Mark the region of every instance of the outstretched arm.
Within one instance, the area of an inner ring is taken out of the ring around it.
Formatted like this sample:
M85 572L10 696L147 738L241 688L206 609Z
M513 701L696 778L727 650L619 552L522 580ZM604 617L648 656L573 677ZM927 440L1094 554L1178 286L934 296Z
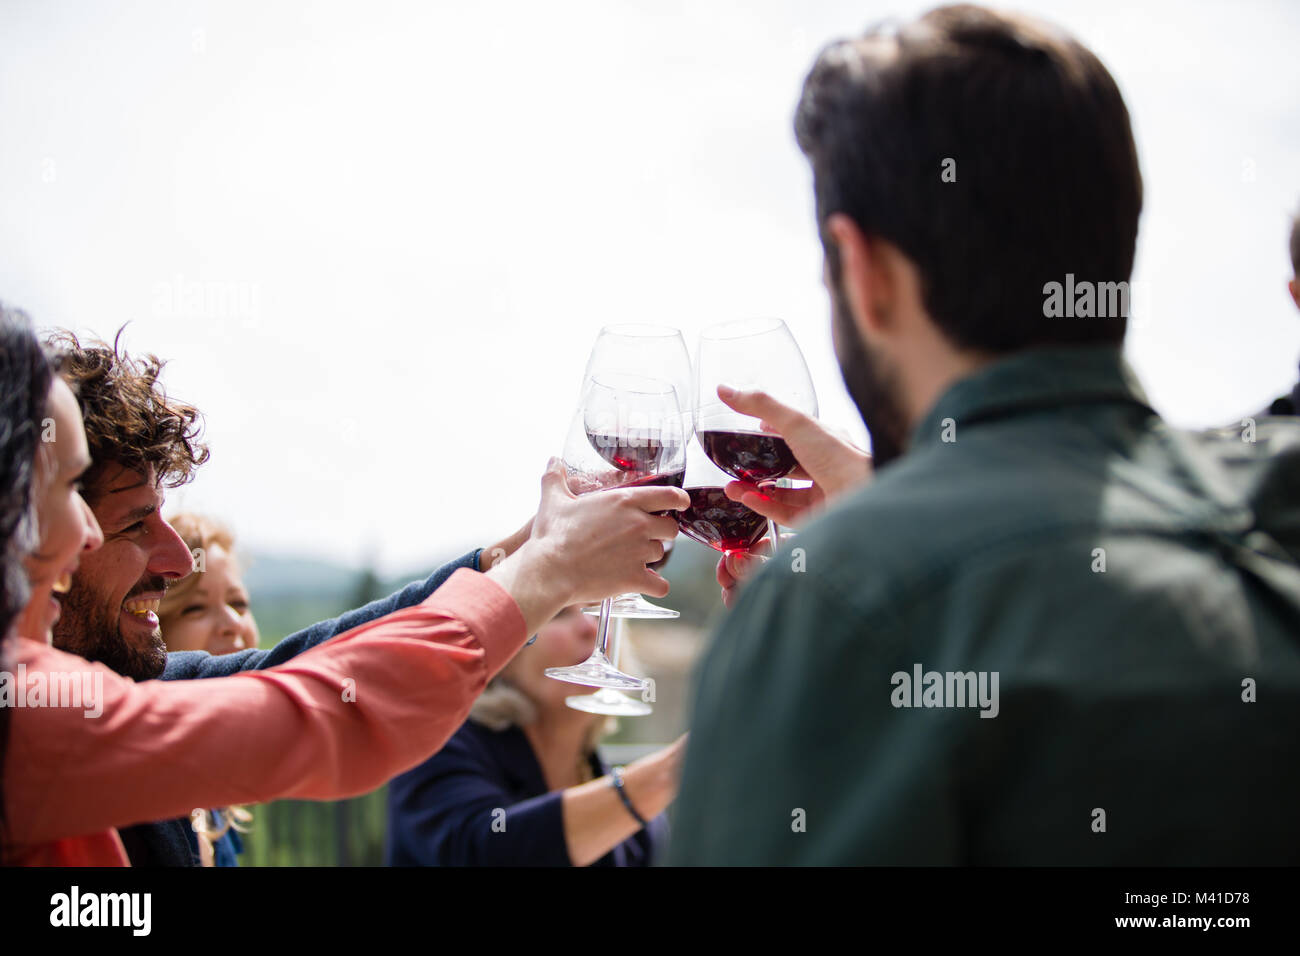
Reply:
M479 550L475 550L440 567L423 581L410 584L393 594L346 613L336 618L322 621L288 636L269 649L250 649L226 655L213 655L203 651L183 651L168 654L166 668L160 679L167 680L201 679L228 676L243 671L263 669L278 666L303 652L345 632L399 610L416 605L429 597L459 568L481 570L478 566Z
M100 689L93 706L14 709L5 776L10 841L23 845L127 824L188 814L193 807L262 802L274 798L335 799L366 792L437 750L465 719L475 696L526 639L525 622L509 594L484 576L463 569L427 601L346 633L278 668L204 682L132 682L99 665L24 638L12 642L16 658L29 674L70 674L82 685Z
M662 596L669 586L645 565L663 555L662 539L675 535L675 521L656 512L687 506L689 499L679 488L624 488L579 500L565 489L563 468L554 460L545 474L535 536L484 575L462 568L425 602L343 634L275 669L247 672L213 682L132 682L99 665L22 637L10 642L29 684L36 676L50 694L57 679L63 695L75 681L80 706L17 706L13 712L5 771L6 842L23 846L110 827L186 814L194 807L257 802L280 798L334 799L365 792L438 750L464 720L476 695L534 631L564 606L634 589Z
M269 649L251 649L231 654L216 656L200 651L177 652L168 655L163 680L199 679L228 676L242 671L274 667L338 635L401 609L413 606L425 600L457 570L463 568L485 572L511 555L529 538L534 518L517 531L491 546L472 551L438 568L424 581L414 582L391 595L289 635Z

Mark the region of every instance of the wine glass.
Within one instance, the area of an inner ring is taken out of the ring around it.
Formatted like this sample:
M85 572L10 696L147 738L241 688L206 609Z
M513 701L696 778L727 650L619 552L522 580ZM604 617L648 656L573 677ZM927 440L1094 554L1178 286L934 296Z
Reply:
M693 424L701 449L721 470L733 478L763 487L774 485L796 468L797 461L783 438L761 431L759 419L739 414L717 398L717 386L724 385L743 390L760 389L785 404L815 418L819 414L815 390L802 353L785 323L779 319L751 319L720 323L707 327L701 334L695 370L696 401ZM775 521L767 521L774 554L780 541Z
M670 382L674 387L683 417L683 435L689 435L692 427L690 415L693 393L691 360L680 330L663 325L629 323L609 325L601 329L592 348L585 371L581 395L585 395L596 375L615 373L650 376ZM674 619L680 616L677 611L654 604L639 594L628 593L615 597L611 612L612 616L645 619ZM587 613L599 614L599 604L583 608Z
M571 708L586 712L614 716L644 716L653 712L653 708L646 702L629 696L619 690L603 687L593 694L566 697L566 705ZM620 653L625 638L626 618L620 618L615 623L615 634L612 641L611 658L615 667L618 666Z
M685 535L725 555L751 550L768 532L768 519L724 495L724 487L731 477L719 469L702 451L695 441L688 454L683 488L691 498L691 506L677 513L679 530Z
M576 494L595 493L617 487L657 485L682 486L686 452L682 426L682 416L673 385L663 380L620 374L600 374L594 377L570 426L563 455L569 489ZM606 598L601 605L597 645L588 660L575 666L547 668L546 676L584 685L638 690L647 685L644 679L625 674L615 667L606 654L613 598Z
M674 386L680 409L685 417L689 417L692 405L693 387L693 371L688 351L680 330L668 326L630 323L605 326L601 329L591 350L585 371L580 400L596 375L614 373L647 376L667 381ZM689 432L690 424L687 420L684 430Z

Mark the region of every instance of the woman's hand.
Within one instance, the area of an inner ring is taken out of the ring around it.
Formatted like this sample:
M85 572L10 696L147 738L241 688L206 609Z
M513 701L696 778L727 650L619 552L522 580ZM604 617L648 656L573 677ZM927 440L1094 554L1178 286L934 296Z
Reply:
M586 866L600 859L617 845L637 833L642 827L630 813L613 787L611 777L602 777L595 781L566 789L562 798L565 838L571 862L576 866ZM624 769L624 792L633 808L647 821L663 813L677 795L687 738L684 734L673 743L627 765Z

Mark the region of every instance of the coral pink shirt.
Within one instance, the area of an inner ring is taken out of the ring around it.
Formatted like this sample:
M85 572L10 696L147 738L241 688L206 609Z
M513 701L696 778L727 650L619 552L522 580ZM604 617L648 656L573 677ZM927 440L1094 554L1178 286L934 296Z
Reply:
M30 684L34 672L89 674L102 682L103 715L85 717L85 707L12 707L4 775L4 807L7 824L5 863L36 865L128 865L128 861L114 827L187 815L196 807L257 803L279 798L338 799L370 791L436 752L466 719L472 702L527 638L523 616L508 592L480 573L460 568L427 600L342 634L275 668L202 681L134 682L98 665L24 637L7 641L4 667L16 675L22 664Z

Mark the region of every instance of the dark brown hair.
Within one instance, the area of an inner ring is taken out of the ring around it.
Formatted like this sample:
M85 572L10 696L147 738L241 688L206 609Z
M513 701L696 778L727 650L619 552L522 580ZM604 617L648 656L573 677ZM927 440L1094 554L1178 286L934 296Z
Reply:
M24 560L38 543L34 506L38 451L54 369L39 343L26 314L0 303L0 667L8 667L7 646L11 628L29 599L30 591ZM3 802L5 761L11 708L0 707L0 860L4 859L7 835Z
M111 346L99 341L83 346L71 332L61 331L52 335L47 342L61 359L60 373L79 396L90 454L94 463L85 478L86 497L92 504L99 493L98 483L106 466L115 464L143 473L153 466L159 485L172 489L191 481L195 469L209 458L209 449L201 442L202 420L198 409L168 396L158 378L165 363L152 353L135 359L120 348L121 329Z
M1046 318L1044 305L1047 282L1127 282L1132 269L1143 187L1128 113L1114 80L1092 53L1068 35L1038 21L964 5L940 8L896 29L878 27L859 39L834 43L822 52L807 78L795 118L796 139L812 164L818 218L832 278L839 283L839 256L824 226L831 213L848 214L867 236L893 243L918 267L926 311L955 346L1003 353L1036 345L1122 342L1126 318Z

